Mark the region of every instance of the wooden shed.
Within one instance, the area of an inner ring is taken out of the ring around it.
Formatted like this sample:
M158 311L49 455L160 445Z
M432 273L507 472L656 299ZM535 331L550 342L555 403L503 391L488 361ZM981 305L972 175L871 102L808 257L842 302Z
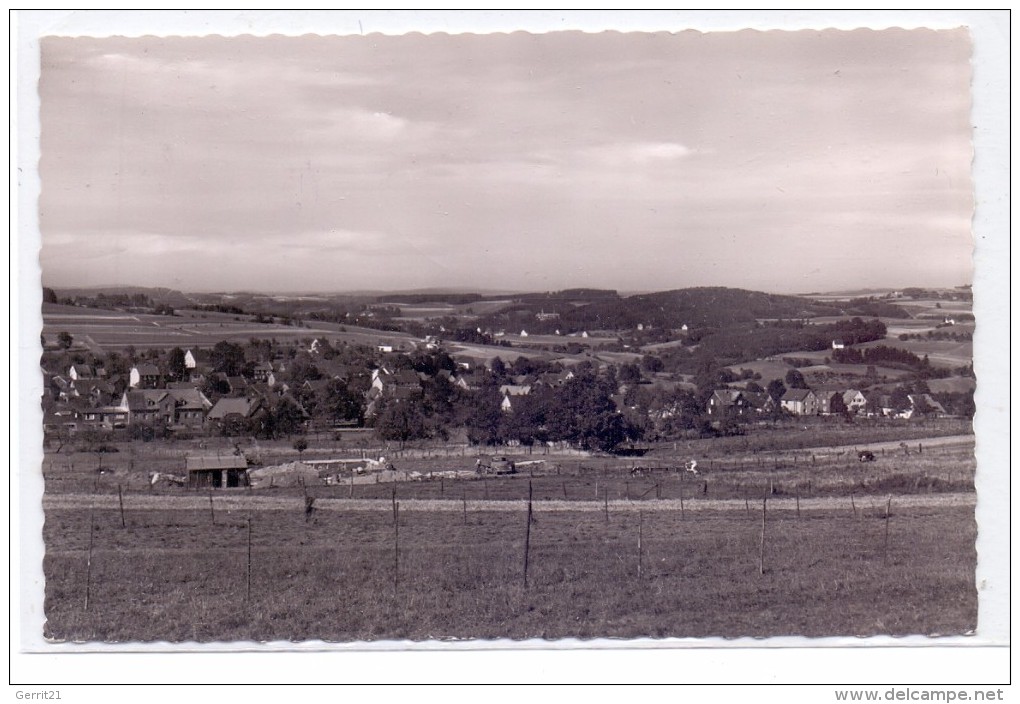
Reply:
M238 455L229 455L225 456L192 456L186 457L186 468L188 479L188 486L192 488L210 487L215 488L235 488L249 485L248 468L246 457Z

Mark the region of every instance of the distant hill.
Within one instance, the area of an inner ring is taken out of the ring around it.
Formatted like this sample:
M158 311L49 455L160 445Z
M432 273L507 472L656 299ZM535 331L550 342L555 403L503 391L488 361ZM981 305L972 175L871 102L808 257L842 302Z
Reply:
M105 286L107 287L52 288L60 299L81 297L94 298L101 294L107 296L132 296L140 294L147 297L155 304L164 304L175 308L191 306L195 301L189 296L178 290L161 287L119 286Z
M806 318L833 314L833 307L800 297L721 287L699 287L639 295L596 302L564 312L561 317L561 325L568 328L589 329L633 329L639 324L661 328L679 328L684 325L700 328L716 328L748 323L764 318Z

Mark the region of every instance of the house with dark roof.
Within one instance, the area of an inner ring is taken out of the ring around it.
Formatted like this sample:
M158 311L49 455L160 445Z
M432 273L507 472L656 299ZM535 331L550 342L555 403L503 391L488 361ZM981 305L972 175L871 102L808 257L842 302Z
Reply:
M96 369L92 365L78 364L72 364L68 372L68 377L73 381L93 379L98 376Z
M907 394L910 401L911 407L908 417L927 415L946 416L947 412L941 404L929 394Z
M501 406L501 410L505 412L512 412L515 398L529 395L533 388L529 385L510 384L501 386L499 390L502 397Z
M772 412L775 408L775 402L767 392L763 392L743 391L743 397L747 407L756 413L763 414Z
M200 427L204 424L206 415L211 409L213 404L201 391L195 388L171 389L167 391L169 397L174 401L174 424L190 427Z
M817 397L811 389L788 389L781 398L780 402L782 409L787 411L794 415L805 416L819 414L819 402Z
M867 404L867 400L864 394L860 390L854 389L848 389L842 393L842 401L847 410L855 414L863 411Z
M709 416L716 418L720 418L730 413L738 415L744 415L751 409L745 397L745 391L738 389L718 389L713 392L708 401L706 411Z
M157 388L160 384L162 380L162 375L159 369L156 365L149 363L142 363L130 368L129 385L131 388L152 389Z
M233 418L239 420L246 420L255 416L263 407L262 399L258 398L225 397L218 400L207 414L206 418L207 422L226 423Z
M128 412L128 423L132 425L141 424L164 424L169 425L174 422L175 403L166 390L150 389L143 390L131 390L124 392L119 406Z
M254 365L252 369L252 378L258 382L267 382L269 375L273 373L273 366L267 362L261 362Z

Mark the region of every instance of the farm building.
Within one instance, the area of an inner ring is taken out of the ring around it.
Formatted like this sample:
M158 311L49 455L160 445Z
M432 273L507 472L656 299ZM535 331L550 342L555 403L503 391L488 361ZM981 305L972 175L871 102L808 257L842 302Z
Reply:
M109 428L123 427L127 425L128 421L128 411L122 407L116 406L102 406L94 408L86 409L81 414L82 422L92 425L97 425Z
M211 457L193 456L186 457L186 468L189 487L198 488L204 487L221 488L232 488L245 486L249 484L247 459L243 456L239 455L221 456L215 456Z

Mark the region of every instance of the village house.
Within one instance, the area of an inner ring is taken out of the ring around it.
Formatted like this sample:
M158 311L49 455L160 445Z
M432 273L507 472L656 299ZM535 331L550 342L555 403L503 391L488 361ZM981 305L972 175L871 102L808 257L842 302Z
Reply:
M166 391L174 403L174 424L189 427L200 427L204 424L206 415L211 409L213 404L200 390L193 388L189 389L173 389Z
M120 405L128 414L128 424L133 425L153 425L160 424L169 425L174 422L175 401L166 390L145 389L143 390L130 390L124 392Z
M69 368L68 375L71 381L91 380L98 376L96 369L92 365L78 364L74 364Z
M776 407L773 400L766 392L757 392L738 389L720 389L714 391L707 403L706 411L709 416L716 419L724 417L728 414L740 416L755 415L770 412Z
M802 416L817 415L819 412L819 404L817 396L809 389L788 389L784 394L780 401L782 409L794 415Z
M189 370L195 370L197 367L197 360L190 349L185 352L184 361L185 368Z
M399 370L393 373L389 373L385 369L382 368L373 370L372 377L371 389L375 389L377 393L389 393L398 388L420 388L421 382L421 377L413 371L409 370Z
M129 376L129 387L139 389L152 389L157 388L162 380L162 376L159 369L156 365L149 363L141 363L131 368Z
M501 386L499 390L502 397L501 406L501 410L505 412L513 412L513 398L523 396L530 395L532 388L530 385L523 385L512 384Z
M847 410L855 414L861 413L867 407L867 400L864 394L860 390L852 389L842 392L842 401Z
M267 382L269 376L274 372L272 365L267 362L261 362L256 364L252 368L252 378L258 382Z
M733 389L721 389L713 391L708 401L706 411L709 416L715 418L719 418L723 417L728 413L734 413L737 415L742 415L749 410L749 406L744 397L744 391Z

